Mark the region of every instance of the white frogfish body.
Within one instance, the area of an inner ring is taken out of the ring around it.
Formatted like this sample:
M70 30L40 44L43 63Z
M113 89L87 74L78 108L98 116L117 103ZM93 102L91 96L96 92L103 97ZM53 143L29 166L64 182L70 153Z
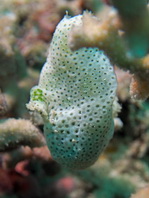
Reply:
M82 22L82 14L71 18L67 16L58 24L51 43L47 60L41 72L39 83L39 85L31 89L31 98L29 104L26 106L31 110L40 112L45 121L44 128L44 132L48 146L54 159L58 162L66 167L74 169L81 169L91 166L98 158L98 157L109 142L113 135L114 127L112 113L112 107L115 95L117 84L115 75L111 64L103 52L96 48L82 48L76 51L72 52L68 45L68 37L73 25L80 25Z

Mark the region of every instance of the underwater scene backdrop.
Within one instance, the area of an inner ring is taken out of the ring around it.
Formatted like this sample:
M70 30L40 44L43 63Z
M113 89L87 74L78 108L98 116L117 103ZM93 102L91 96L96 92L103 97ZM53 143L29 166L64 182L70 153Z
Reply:
M55 0L1 0L0 9L0 198L124 198L149 198L149 74L149 6L147 0Z

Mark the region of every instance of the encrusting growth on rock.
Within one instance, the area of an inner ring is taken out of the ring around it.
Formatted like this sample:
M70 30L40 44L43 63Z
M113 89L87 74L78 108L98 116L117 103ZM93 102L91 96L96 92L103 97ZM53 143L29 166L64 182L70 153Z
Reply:
M69 45L72 50L77 50L83 47L96 47L104 51L109 58L112 63L125 70L129 70L134 76L130 92L133 98L138 99L146 99L149 95L149 80L148 76L149 72L149 57L148 53L149 33L149 29L148 20L149 12L147 8L147 1L132 1L131 5L128 10L128 1L122 0L119 4L117 0L113 0L112 3L116 10L112 10L109 14L106 19L102 20L95 17L90 13L85 13L83 17L83 23L80 25L74 25L70 33L69 38ZM134 86L134 80L136 84L141 84L138 86ZM121 6L121 4L127 4L127 6ZM132 8L134 10L131 12Z
M27 104L28 109L40 112L44 119L45 124L44 127L44 132L48 146L53 157L56 161L69 168L76 169L86 168L93 164L97 159L99 155L108 144L113 135L114 128L112 112L112 107L115 95L117 84L115 75L113 71L113 68L108 59L101 50L100 52L97 48L83 48L73 52L70 49L68 45L68 36L73 26L82 24L82 14L74 17L65 16L63 20L58 24L51 43L47 60L43 68L40 76L39 85L31 89L31 98L29 104Z

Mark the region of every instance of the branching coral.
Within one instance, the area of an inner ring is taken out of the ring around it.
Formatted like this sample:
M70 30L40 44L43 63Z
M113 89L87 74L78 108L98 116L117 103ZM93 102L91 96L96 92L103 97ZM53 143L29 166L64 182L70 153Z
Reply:
M0 125L0 151L4 151L12 149L22 145L27 145L31 147L36 147L43 146L45 143L45 141L42 135L39 131L30 121L21 119L15 120L17 119L9 119L7 120L1 120Z
M1 17L0 26L0 58L0 71L1 69L0 76L1 80L0 84L0 88L5 88L13 84L15 84L16 80L20 79L26 76L27 74L26 69L26 65L24 59L19 52L15 45L16 39L14 35L13 36L12 31L14 27L15 20L15 16L8 15L4 16L0 16ZM8 25L4 27L4 23ZM10 84L10 79L12 80Z
M123 69L128 70L134 75L130 88L132 88L130 92L133 97L139 99L146 99L149 95L149 82L148 78L149 70L149 57L148 53L149 33L148 17L147 2L145 1L132 1L128 9L128 1L123 0L123 1L114 0L112 2L118 12L114 11L110 13L107 18L102 21L93 16L89 13L85 14L83 18L83 24L79 26L75 26L72 30L70 36L69 41L71 49L75 50L84 47L97 47L105 52L110 59L112 63Z

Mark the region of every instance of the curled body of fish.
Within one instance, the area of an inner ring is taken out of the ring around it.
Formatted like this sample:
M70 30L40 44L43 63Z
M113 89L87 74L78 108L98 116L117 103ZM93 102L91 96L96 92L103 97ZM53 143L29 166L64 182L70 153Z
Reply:
M88 167L94 163L100 154L109 142L113 135L114 127L112 115L112 107L115 96L116 87L117 87L116 79L113 68L108 59L103 52L96 48L83 48L73 52L70 49L68 45L68 37L72 27L74 24L78 25L82 23L82 14L71 18L67 16L64 17L57 27L50 45L49 54L46 62L41 72L39 83L39 85L31 89L31 99L27 107L31 110L40 112L45 121L44 128L44 132L48 146L54 159L61 164L69 168L76 169L80 169Z

